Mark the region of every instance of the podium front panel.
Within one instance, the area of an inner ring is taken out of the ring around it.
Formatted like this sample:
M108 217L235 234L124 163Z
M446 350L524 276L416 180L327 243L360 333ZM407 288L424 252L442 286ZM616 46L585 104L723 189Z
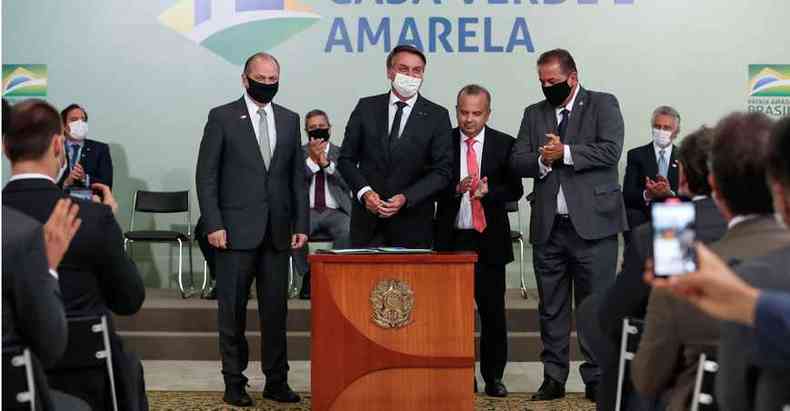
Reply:
M314 410L472 410L474 399L472 388L474 373L474 318L473 295L475 254L429 254L428 255L320 256L311 257L312 287L312 327L311 386Z

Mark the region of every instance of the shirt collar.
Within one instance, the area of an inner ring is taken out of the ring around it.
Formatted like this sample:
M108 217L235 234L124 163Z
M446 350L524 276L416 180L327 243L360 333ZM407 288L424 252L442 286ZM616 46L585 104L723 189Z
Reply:
M257 116L260 106L257 105L255 101L254 102L250 96L245 92L244 94L244 98L247 109L251 117ZM270 118L273 114L272 104L271 102L262 107L266 113Z
M9 180L9 182L14 181L26 179L45 179L51 181L54 185L55 181L51 176L40 173L19 173L21 174L12 175Z
M708 196L704 195L696 195L692 197L692 201L695 202L704 200L708 198Z
M84 139L82 140L78 140L65 138L65 142L67 146L74 145L79 146L83 146L85 141Z
M674 145L672 144L664 148L662 148L655 143L655 140L652 144L655 152L656 158L657 160L660 156L660 151L665 149L665 153L669 152L671 154ZM669 160L668 157L667 160Z
M731 229L737 225L747 221L752 220L759 217L759 214L749 214L747 215L738 215L732 218L728 223L728 229Z
M475 141L480 143L483 144L485 137L485 135L486 127L484 126L480 133L476 136L474 138ZM460 138L461 136L461 143L466 145L466 141L469 137L462 132L459 127Z
M390 91L389 96L389 105L391 106L395 104L396 102L401 101L399 97L392 91ZM407 104L407 107L412 108L416 102L417 98L418 100L419 93L414 93L416 94L404 102Z
M572 112L578 93L581 87L580 83L577 83L576 87L575 88L572 93L573 93L571 98L569 102L564 106L560 106L555 108L555 112L558 114L562 112L562 110L566 109L570 112Z

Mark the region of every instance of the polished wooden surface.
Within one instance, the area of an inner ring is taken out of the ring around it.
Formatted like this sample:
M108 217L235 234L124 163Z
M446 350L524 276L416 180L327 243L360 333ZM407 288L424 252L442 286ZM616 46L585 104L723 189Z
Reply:
M473 266L476 256L472 254L426 254L422 255L321 255L311 258L312 286L312 348L311 383L314 410L342 410L346 411L380 409L429 410L443 409L447 403L461 404L453 410L472 410L471 386L474 363ZM383 329L373 322L370 294L379 280L394 279L406 282L414 291L415 303L410 324L400 329ZM394 401L391 408L371 408L369 402L376 398L382 402ZM464 378L464 390L457 387Z

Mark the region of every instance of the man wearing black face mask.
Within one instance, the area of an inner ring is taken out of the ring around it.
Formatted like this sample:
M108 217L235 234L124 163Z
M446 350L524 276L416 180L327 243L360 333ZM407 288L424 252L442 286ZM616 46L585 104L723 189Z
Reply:
M332 238L334 248L348 248L351 206L350 188L335 165L341 148L329 142L331 127L327 114L323 111L315 109L305 115L305 130L308 135L308 144L304 145L305 183L309 189L310 203L310 237L320 233L325 234ZM310 273L307 259L308 249L304 247L294 252L294 261L297 271L303 275L300 299L310 299Z
M259 320L262 332L261 363L266 380L263 397L280 402L297 402L301 399L287 384L286 322L288 289L288 261L291 250L305 246L309 225L308 194L304 179L304 170L298 114L271 102L278 89L280 66L274 57L265 53L258 53L248 58L241 78L246 91L242 98L211 110L205 128L197 163L196 188L205 232L215 252L219 339L225 390L224 401L235 406L249 406L253 403L246 391L247 378L243 375L249 356L245 333L248 296L252 281L256 279Z
M564 387L569 371L569 338L571 323L571 294L577 307L591 293L606 286L614 279L618 250L617 234L625 230L627 226L618 173L618 163L622 152L624 125L618 102L614 95L586 90L580 86L575 62L567 50L557 49L543 53L537 63L540 82L547 100L526 107L511 159L511 167L518 176L535 179L530 226L530 240L533 245L533 261L540 299L539 309L543 347L544 382L532 399L547 400L564 397ZM585 343L585 335L579 330L579 341L585 361L580 370L586 389L586 397L594 400L600 372Z

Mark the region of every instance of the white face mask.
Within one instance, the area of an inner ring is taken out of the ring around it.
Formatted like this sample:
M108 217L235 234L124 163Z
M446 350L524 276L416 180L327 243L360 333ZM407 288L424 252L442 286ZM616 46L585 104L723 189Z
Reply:
M671 143L672 132L654 128L652 130L652 136L654 141L659 147L664 148L668 147Z
M75 139L79 140L83 140L87 136L88 132L88 125L86 121L81 120L77 120L69 123L70 136Z
M392 82L393 89L401 96L406 98L410 98L415 95L418 91L422 82L422 79L405 75L398 72Z

